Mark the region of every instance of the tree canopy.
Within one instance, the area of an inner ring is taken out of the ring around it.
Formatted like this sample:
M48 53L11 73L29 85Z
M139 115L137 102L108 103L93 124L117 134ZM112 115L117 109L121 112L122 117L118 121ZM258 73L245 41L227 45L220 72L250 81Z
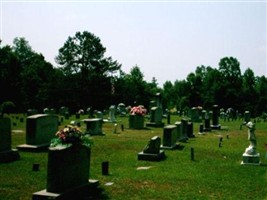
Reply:
M247 110L251 111L252 115L260 115L267 112L267 80L265 76L257 77L251 69L247 68L243 74L241 73L240 64L237 58L231 57L224 57L220 59L217 66L197 66L195 72L190 72L184 80L177 80L173 82L166 80L162 89L158 85L155 77L150 81L144 80L144 75L141 69L138 65L133 66L128 74L121 69L121 64L109 57L105 57L106 49L101 43L101 39L89 32L85 31L83 32L78 32L72 37L68 37L65 43L59 50L56 61L59 66L54 66L45 60L43 55L34 51L31 47L28 41L24 38L15 38L12 46L7 45L0 48L0 86L2 93L0 97L0 104L7 102L13 102L18 112L22 112L30 108L35 108L41 110L46 107L59 108L63 106L69 107L71 111L76 111L82 108L86 110L89 106L95 109L106 109L112 104L117 105L121 103L128 105L141 104L148 108L151 101L158 92L162 93L163 105L165 109L169 109L183 110L192 107L200 106L210 109L215 103L221 108L226 109L230 107L240 111L241 113Z

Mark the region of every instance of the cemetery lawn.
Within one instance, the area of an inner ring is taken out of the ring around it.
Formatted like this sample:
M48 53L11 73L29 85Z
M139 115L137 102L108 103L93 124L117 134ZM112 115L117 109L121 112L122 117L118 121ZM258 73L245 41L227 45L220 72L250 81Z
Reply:
M267 148L265 145L267 142L267 122L260 122L256 123L257 150L260 154L261 166L253 166L241 165L242 155L249 144L247 137L247 129L245 126L240 130L241 121L226 121L220 120L223 130L213 130L204 135L198 135L199 123L194 123L194 130L195 138L191 138L185 143L179 142L181 148L174 150L164 150L167 157L165 160L157 162L145 161L141 161L137 160L137 154L142 151L152 136L159 136L161 139L163 135L163 128L158 128L148 127L142 130L134 130L128 129L128 117L117 117L117 133L113 134L114 128L114 124L105 122L103 125L104 136L92 136L93 142L91 150L90 179L95 179L99 181L99 186L102 190L102 199L107 199L122 200L129 199L133 200L146 199L152 200L193 199L225 199L229 200L244 199L262 200L267 199ZM20 160L9 163L4 163L0 164L0 200L28 200L32 198L32 193L42 190L46 188L46 178L47 152L32 153L19 151ZM25 122L17 122L16 118L12 118L12 148L25 143ZM105 161L109 161L109 175L102 175L101 164ZM32 165L36 163L40 164L40 171L32 171ZM181 119L177 116L171 116L171 124ZM194 160L191 160L191 148L194 148ZM65 120L63 126L76 118L73 117L68 120ZM222 147L219 147L219 137L223 137ZM80 129L85 130L85 125L82 121ZM120 130L123 123L124 131ZM163 120L166 125L166 118ZM146 122L150 121L146 118Z

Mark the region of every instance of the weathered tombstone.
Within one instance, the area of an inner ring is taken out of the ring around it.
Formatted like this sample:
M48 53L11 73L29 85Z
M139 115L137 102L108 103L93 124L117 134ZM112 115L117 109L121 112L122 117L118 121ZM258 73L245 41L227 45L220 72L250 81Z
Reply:
M103 122L101 118L93 118L89 119L86 119L82 120L86 123L86 133L92 135L104 135L103 131L102 130L102 126Z
M108 121L113 123L117 121L115 115L116 109L115 105L111 105L109 108L109 116Z
M161 95L162 94L158 93L156 95L156 106L151 108L150 113L150 122L146 123L147 126L156 127L163 127L164 125L163 121L162 123L162 118L163 112L161 100Z
M6 163L15 161L21 158L20 157L18 150L17 152L17 149L12 149L11 145L12 141L11 136L11 120L8 118L0 117L0 163Z
M161 141L160 137L156 136L152 137L149 142L142 152L139 152L138 155L138 160L156 161L158 161L162 160L166 158L164 150L162 150L160 149Z
M221 125L219 123L219 109L218 105L213 105L212 123L211 128L214 129L221 129Z
M177 140L177 126L175 125L168 125L163 128L163 141L161 147L161 149L170 149L172 150L177 148L178 147Z
M29 151L37 151L42 150L47 148L50 144L51 139L55 136L55 134L58 130L58 118L56 115L38 114L27 117L26 126L26 144L23 144L16 147L20 150Z
M246 125L248 129L248 139L250 143L249 148L248 146L243 154L243 159L241 163L243 165L260 165L260 153L257 152L256 147L256 143L255 128L255 124L251 121L246 124Z

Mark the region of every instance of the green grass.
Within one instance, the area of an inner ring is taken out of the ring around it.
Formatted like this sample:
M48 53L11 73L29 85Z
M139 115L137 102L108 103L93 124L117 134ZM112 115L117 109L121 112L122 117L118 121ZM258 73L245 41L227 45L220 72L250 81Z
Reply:
M185 143L180 143L184 148L177 150L165 150L166 160L158 162L138 161L137 156L138 152L142 151L148 142L150 138L157 135L162 138L163 132L163 128L150 128L142 130L132 130L128 129L128 117L118 117L118 134L113 133L114 126L110 123L103 123L103 130L106 136L93 136L92 138L94 143L92 147L91 157L90 178L99 180L100 185L109 199L123 200L128 199L138 200L141 199L165 200L172 199L224 199L229 200L242 199L256 199L260 200L267 199L267 165L266 154L267 150L264 146L267 141L267 122L261 122L256 124L257 149L261 157L262 166L245 166L241 165L242 155L245 149L249 144L247 137L247 128L239 129L241 121L227 122L220 120L220 125L228 127L228 130L214 130L204 135L197 135L199 124L194 122L194 128L195 138L191 138ZM0 200L27 200L31 199L33 193L42 190L46 188L46 176L47 152L38 153L20 152L21 160L6 164L0 164ZM16 132L12 132L12 144L13 148L20 144L25 143L25 120L22 124L12 117L13 122L17 122L17 126L12 126L12 130L23 130L23 133ZM109 161L109 169L110 175L106 176L102 175L101 170L101 163L104 161ZM32 164L40 163L40 171L32 171ZM223 136L223 143L221 148L218 147L219 140L219 136ZM195 160L191 161L191 148L194 148ZM136 170L142 166L150 166L151 168L147 170ZM171 122L179 121L178 116L171 116ZM124 131L119 130L122 123L125 127ZM104 185L110 182L114 184L110 186ZM81 123L83 131L85 128L85 124ZM229 140L225 137L229 134Z

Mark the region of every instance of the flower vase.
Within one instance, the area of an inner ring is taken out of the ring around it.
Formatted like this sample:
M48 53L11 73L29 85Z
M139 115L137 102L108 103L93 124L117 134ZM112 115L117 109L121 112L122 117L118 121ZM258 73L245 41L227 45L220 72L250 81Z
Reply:
M129 128L132 129L143 129L144 127L144 116L140 115L130 115L129 118Z
M47 191L55 193L62 193L72 189L73 188L81 186L87 184L89 179L91 149L82 145L72 145L71 147L59 149L49 147L48 157L47 178Z

